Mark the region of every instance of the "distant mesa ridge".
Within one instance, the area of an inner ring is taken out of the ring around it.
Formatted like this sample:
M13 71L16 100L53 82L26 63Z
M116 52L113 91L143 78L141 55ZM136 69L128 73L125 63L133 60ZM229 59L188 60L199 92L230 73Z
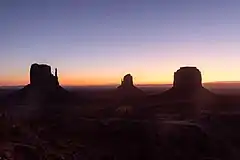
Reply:
M58 71L56 67L54 75L51 70L51 66L45 64L41 64L33 63L30 68L30 84L27 85L22 89L17 92L14 97L20 101L31 102L35 102L44 101L48 102L51 101L55 102L59 102L66 98L71 96L68 91L61 87L59 83L58 76ZM212 93L203 87L202 82L202 76L200 71L197 67L187 66L186 67L182 67L177 70L174 74L173 87L165 92L160 94L162 99L174 98L178 99L183 97L188 99L192 97L199 98L209 96L209 94L213 95ZM117 87L114 93L115 97L114 98L126 99L133 98L138 98L142 96L146 96L145 92L138 88L134 85L133 76L130 74L126 74L121 80L121 84Z
M181 111L188 113L192 116L196 116L199 112L197 111L204 109L215 106L217 98L217 96L213 93L207 89L203 87L202 82L202 76L200 71L197 67L193 67L187 66L186 67L182 67L177 70L174 74L173 86L169 89L164 92L163 93L152 96L150 100L154 101L159 102L159 100L164 103L167 103L166 107L169 109L169 108L173 109L173 108L177 110L178 106L181 106ZM167 106L172 106L168 108Z
M118 88L124 87L122 88L134 87L133 80L133 76L132 78L131 74L128 74L124 76L123 80L121 80L121 84Z
M126 74L121 81L121 85L118 86L117 89L119 95L122 96L130 97L135 96L139 96L144 95L144 92L138 88L134 85L133 78L131 74Z
M55 71L54 76L51 71L51 66L44 64L39 64L35 63L31 65L30 70L30 84L26 85L23 89L21 89L13 94L11 97L13 98L15 103L39 104L52 103L61 103L65 101L69 98L70 95L68 91L67 91L59 85L57 69L55 69Z
M182 67L175 72L174 73L173 87L163 93L164 97L168 97L182 98L184 97L188 99L195 98L211 97L215 95L214 94L210 92L210 91L203 87L202 82L202 76L200 71L197 67L193 67L187 66L186 67Z
M187 66L188 67L182 67L175 72L174 75L173 88L183 90L181 89L188 90L193 90L197 89L202 88L202 78L200 70L195 67L191 67Z
M51 66L44 64L39 64L35 63L31 65L30 72L30 84L31 86L44 88L49 87L55 87L59 86L58 76L57 73L57 69L55 69L55 74L54 76L51 72Z

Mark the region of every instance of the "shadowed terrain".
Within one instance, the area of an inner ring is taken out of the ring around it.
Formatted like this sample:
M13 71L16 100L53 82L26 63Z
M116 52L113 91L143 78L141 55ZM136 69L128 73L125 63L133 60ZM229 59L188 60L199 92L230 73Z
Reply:
M169 160L182 159L189 160L196 159L198 160L215 159L227 160L232 159L239 159L240 144L240 132L238 125L240 121L240 115L238 114L240 102L240 94L233 92L224 92L224 90L208 90L202 84L202 79L201 72L195 67L182 67L174 73L173 84L171 88L141 87L136 87L130 74L126 74L118 87L100 88L71 88L65 89L59 84L57 69L55 69L55 74L51 74L51 66L43 64L33 64L30 69L30 83L21 89L0 89L0 96L1 111L0 118L0 132L1 136L0 143L0 154L7 159L81 159L92 159L143 160L158 159Z

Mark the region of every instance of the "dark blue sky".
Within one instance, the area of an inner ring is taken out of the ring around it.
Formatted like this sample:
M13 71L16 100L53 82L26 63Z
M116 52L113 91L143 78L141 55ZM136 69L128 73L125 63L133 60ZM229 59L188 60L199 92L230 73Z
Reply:
M46 63L59 68L62 84L95 84L118 83L121 76L129 72L133 74L137 83L163 83L171 82L173 72L181 66L188 65L196 65L202 70L205 81L234 80L240 80L240 68L239 62L240 58L240 1L233 0L115 0L26 0L0 0L0 63L3 67L0 73L0 84L13 84L28 83L28 69L31 63L35 62Z

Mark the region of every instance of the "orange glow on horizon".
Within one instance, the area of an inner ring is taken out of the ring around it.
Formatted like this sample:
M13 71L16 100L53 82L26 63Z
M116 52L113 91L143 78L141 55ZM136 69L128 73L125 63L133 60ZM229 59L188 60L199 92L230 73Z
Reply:
M121 78L122 77L116 78L110 78L110 79L102 77L101 78L95 77L97 78L83 78L85 77L79 78L61 78L60 76L59 81L61 85L70 86L78 86L97 85L116 85L120 84ZM162 81L160 78L156 78L155 76L146 78L139 76L141 77L134 77L134 83L137 84L172 84L173 79L171 79L168 77L162 77ZM0 82L0 86L10 86L21 85L25 85L29 84L29 82L28 78L17 78L13 79L2 79ZM240 76L239 79L234 79L234 76L231 80L231 73L227 74L225 78L217 79L220 75L216 73L211 77L206 74L207 75L203 75L203 83L209 82L226 81L236 81L240 80Z
M76 86L95 85L119 85L121 81L121 77L117 78L113 78L109 79L105 78L59 78L59 81L61 85L70 86ZM11 79L9 80L5 79L0 81L0 86L10 86L21 85L25 85L29 84L29 80L26 78L14 78L16 79ZM144 80L136 80L134 77L134 83L137 84L170 84L173 82L171 81L161 81L157 79L158 80L147 81L143 79Z
M121 78L128 72L112 72L114 71L109 72L105 71L106 72L98 72L90 71L92 72L83 73L79 76L72 73L65 72L65 73L60 70L59 81L61 85L75 86L94 85L117 85L121 83ZM151 71L143 70L141 73L139 70L135 72L134 71L130 72L134 79L134 84L172 84L173 80L173 72L179 67L171 66L166 70L161 71L155 70L149 70ZM237 68L233 68L231 71L227 67L219 69L216 67L199 66L201 67L198 67L202 74L203 83L209 82L228 81L240 81L240 75ZM0 86L6 86L25 85L29 83L29 76L27 75L21 77L20 75L12 76L0 77Z

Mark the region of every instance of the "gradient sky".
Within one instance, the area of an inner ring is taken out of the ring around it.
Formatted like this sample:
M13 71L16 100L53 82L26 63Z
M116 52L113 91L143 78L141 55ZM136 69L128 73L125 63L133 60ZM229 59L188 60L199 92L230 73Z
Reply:
M0 7L0 85L15 85L28 83L29 66L34 62L46 63L59 69L60 83L66 85L117 84L125 74L130 73L134 76L135 83L171 83L173 78L173 72L183 65L197 66L202 72L204 81L235 81L240 80L240 0L234 0L64 0L0 0Z

